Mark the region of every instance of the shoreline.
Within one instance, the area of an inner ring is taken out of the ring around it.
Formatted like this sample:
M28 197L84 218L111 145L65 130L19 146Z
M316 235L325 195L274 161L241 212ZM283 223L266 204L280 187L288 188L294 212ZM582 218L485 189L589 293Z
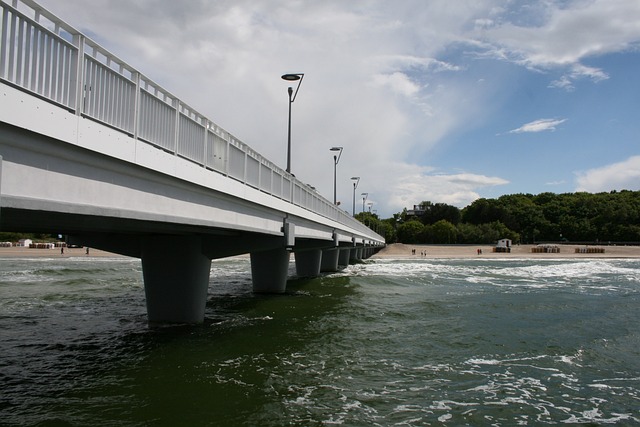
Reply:
M489 259L592 259L640 258L640 246L622 246L590 245L589 248L603 248L605 253L576 253L574 249L588 247L584 245L557 245L561 252L551 253L533 253L531 249L538 245L513 245L510 252L493 252L494 245L440 245L418 244L406 244L397 243L388 245L369 259L409 259L413 258L420 259L466 259L470 258ZM478 248L483 252L478 255ZM411 253L415 248L415 254Z
M510 253L498 252L493 252L494 245L448 245L406 244L397 243L388 245L369 259L467 259L471 258L486 259L554 259L568 258L575 259L604 259L627 258L640 258L640 246L600 246L594 245L589 247L604 248L604 253L575 253L575 248L585 248L585 245L558 245L561 252L553 253L532 253L531 249L537 245L513 245ZM0 247L0 259L20 258L128 258L127 256L91 248L87 256L85 248L64 248L64 254L60 254L60 248L46 249L39 249L13 246L15 247ZM477 254L479 249L483 250L481 254ZM415 248L415 254L411 253Z

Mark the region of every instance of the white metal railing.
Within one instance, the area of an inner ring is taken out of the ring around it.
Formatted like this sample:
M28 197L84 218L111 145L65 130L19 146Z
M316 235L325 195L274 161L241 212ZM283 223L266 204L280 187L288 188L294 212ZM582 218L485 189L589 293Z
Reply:
M72 113L97 121L168 152L257 189L355 229L369 237L372 231L300 181L262 156L142 74L31 0L0 0L2 15L0 22L0 80L67 109Z

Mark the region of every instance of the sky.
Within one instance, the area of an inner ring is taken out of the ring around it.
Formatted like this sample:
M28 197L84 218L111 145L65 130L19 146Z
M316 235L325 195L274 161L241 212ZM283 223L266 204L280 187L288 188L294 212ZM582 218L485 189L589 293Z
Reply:
M337 168L337 199L345 211L353 211L353 177L359 177L354 210L362 211L363 193L368 193L365 206L385 218L421 202L445 203L463 208L479 198L495 198L505 194L585 191L640 190L640 0L405 0L321 1L283 0L38 0L40 4L279 166L286 169L289 82L279 78L286 73L305 73L292 109L292 147L291 170L298 179L315 187L326 199L333 200L334 147L344 147Z

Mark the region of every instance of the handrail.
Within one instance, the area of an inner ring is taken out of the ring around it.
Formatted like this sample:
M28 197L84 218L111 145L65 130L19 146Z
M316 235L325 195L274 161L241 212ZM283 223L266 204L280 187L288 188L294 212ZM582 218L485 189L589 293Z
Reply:
M11 5L5 0L0 0L2 15L0 22L0 80L67 109L74 114L99 122L141 141L197 164L215 173L219 173L273 196L357 230L362 235L375 240L382 237L371 235L371 230L287 172L283 170L146 76L31 0L13 0Z

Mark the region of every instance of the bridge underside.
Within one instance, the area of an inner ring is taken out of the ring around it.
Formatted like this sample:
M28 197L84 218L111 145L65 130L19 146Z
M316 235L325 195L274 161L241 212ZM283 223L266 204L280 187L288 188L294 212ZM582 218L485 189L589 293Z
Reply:
M198 323L203 321L208 289L210 281L211 260L249 253L254 293L285 293L289 272L290 254L294 253L296 276L301 277L316 277L325 272L335 272L347 264L372 255L375 249L352 245L336 246L334 241L306 239L297 239L294 246L287 246L285 237L251 232L210 229L205 233L195 227L184 225L177 227L173 224L146 222L128 219L9 208L1 208L0 213L0 230L23 232L67 234L68 243L81 245L141 259L148 316L150 323Z
M9 208L1 208L0 213L0 230L66 234L70 243L104 250L141 259L149 322L154 323L198 323L203 321L210 278L211 260L249 253L254 293L285 293L289 270L290 254L294 252L297 277L315 277L324 272L336 271L342 266L373 254L373 249L364 249L359 246L335 246L334 241L298 239L292 247L286 246L286 237L248 232L210 229L206 233L189 226L147 222L140 224L136 220ZM144 233L135 230L145 229Z

